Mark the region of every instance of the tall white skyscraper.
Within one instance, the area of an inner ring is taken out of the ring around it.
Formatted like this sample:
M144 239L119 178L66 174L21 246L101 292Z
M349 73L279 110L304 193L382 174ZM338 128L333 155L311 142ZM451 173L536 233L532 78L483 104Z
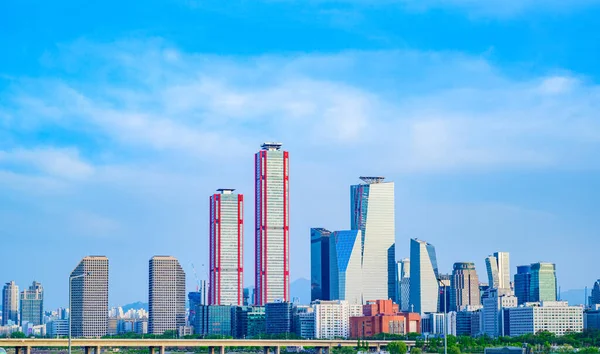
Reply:
M181 266L176 258L169 256L153 256L149 262L149 314L148 333L153 334L162 334L168 330L178 330L180 326L185 326L185 316L186 312L185 305L186 296L185 291L185 274Z
M234 189L219 189L217 194L212 195L210 199L210 225L209 246L210 256L209 301L210 305L232 305L243 306L243 195L233 193Z
M384 177L360 177L366 183L351 186L351 230L361 230L362 244L362 273L369 276L363 276L363 300L370 300L394 298L396 292L395 288L396 280L395 239L394 186L394 182L384 182Z
M510 289L510 273L509 252L495 252L494 254L487 257L486 260L486 268L487 268L489 284L490 288L499 289Z
M19 289L14 281L10 281L4 285L3 289L2 302L3 300L2 307L2 325L5 326L9 324L9 321L11 321L15 324L19 324Z
M330 290L332 299L341 300L345 300L352 304L364 304L364 289L363 274L361 254L361 230L346 230L344 231L336 231L329 237L330 243L329 249L330 271Z
M424 313L434 313L438 312L439 287L438 278L438 268L436 255L434 246L424 241L416 239L411 239L410 252L410 300L411 312Z
M75 269L71 272L71 277L80 276L85 274L87 276L76 278L71 281L72 286L70 315L72 318L72 336L93 338L105 336L107 334L108 320L108 295L109 263L108 258L104 256L88 256L83 258Z
M289 284L289 156L287 151L281 151L281 143L263 143L262 150L255 154L255 252L256 256L255 265L255 304L259 306L278 300L289 301L290 297Z

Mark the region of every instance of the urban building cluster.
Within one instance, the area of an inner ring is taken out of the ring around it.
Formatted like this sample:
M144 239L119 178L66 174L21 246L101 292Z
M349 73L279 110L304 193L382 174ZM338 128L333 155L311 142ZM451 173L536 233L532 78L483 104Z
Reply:
M381 177L360 177L362 183L350 186L350 224L348 229L332 231L320 226L310 229L311 269L311 305L302 305L291 301L289 271L289 155L279 143L265 143L255 155L254 291L244 288L244 195L223 187L209 197L209 281L186 295L185 271L175 257L158 255L151 258L148 265L148 311L108 308L109 259L104 256L85 256L71 273L69 280L70 308L45 313L43 309L43 288L37 281L21 293L13 281L3 287L0 335L22 330L27 335L58 337L68 335L70 320L73 337L99 337L129 333L161 335L167 331L177 332L179 336L189 335L252 338L293 335L304 338L328 339L341 338L367 338L383 333L396 334L419 333L427 336L462 335L515 336L546 331L560 335L570 332L580 332L585 328L600 328L600 280L595 284L587 306L570 306L558 298L555 264L542 262L519 266L512 282L509 253L497 252L486 258L487 283L480 281L473 262L456 262L450 274L444 273L438 268L435 246L425 241L411 238L408 257L396 262L394 184Z

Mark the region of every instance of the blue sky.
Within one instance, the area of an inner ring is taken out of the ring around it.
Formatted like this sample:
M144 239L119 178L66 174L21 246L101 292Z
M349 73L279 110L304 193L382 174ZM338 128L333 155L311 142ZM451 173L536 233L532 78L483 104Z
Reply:
M44 283L48 309L67 304L67 277L81 257L90 254L107 254L111 263L111 306L146 299L148 258L156 254L170 254L179 258L188 275L188 290L195 288L191 262L204 279L207 260L208 196L218 188L235 188L246 195L246 285L253 284L252 180L253 156L263 141L280 140L291 154L291 279L309 277L309 227L344 229L349 225L349 186L361 175L383 175L396 182L396 221L398 257L408 257L409 238L417 237L435 244L441 269L449 272L454 261L475 261L480 277L485 279L484 257L495 251L511 252L511 266L539 261L555 262L563 290L590 286L600 275L591 265L596 256L600 225L600 22L600 2L591 0L469 0L225 1L180 0L135 2L99 1L63 1L59 3L8 0L0 4L0 166L0 237L5 248L0 281L16 280L23 287L35 279Z

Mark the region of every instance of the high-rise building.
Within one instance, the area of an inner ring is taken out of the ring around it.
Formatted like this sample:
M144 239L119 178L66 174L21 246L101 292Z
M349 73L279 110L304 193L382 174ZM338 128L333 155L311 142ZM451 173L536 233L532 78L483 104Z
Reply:
M255 154L255 256L255 304L260 306L278 299L289 302L290 297L289 286L289 156L287 151L281 151L281 143L263 143L261 151Z
M329 250L331 231L321 228L311 228L311 301L322 300L330 300L330 271Z
M233 189L218 189L219 193L210 196L210 221L209 244L210 260L209 268L210 272L209 279L209 305L243 305L243 194L235 194Z
M3 289L2 304L2 326L8 326L10 321L17 326L19 323L19 289L14 281L10 281L4 285Z
M21 302L20 306L21 320L21 325L27 322L37 326L43 324L43 288L41 284L34 281L29 288L21 292Z
M411 239L410 254L410 302L411 312L424 313L436 313L438 310L438 298L439 292L437 259L434 246L424 241L416 239Z
M552 333L557 336L561 336L570 333L582 333L584 328L583 313L583 308L579 306L569 306L568 302L554 301L547 301L540 303L530 303L526 306L509 309L510 327L510 336L520 336L528 334L536 334L543 331Z
M363 278L363 299L375 299L394 298L396 280L395 239L394 182L384 182L384 177L360 177L364 184L355 185L351 186L351 230L361 230L362 272L370 276Z
M507 318L508 311L504 311L507 309L517 307L517 298L513 295L511 293L510 289L490 289L488 297L483 299L482 324L483 324L482 329L483 333L491 337L505 336L509 335L509 322Z
M557 282L555 264L540 262L531 264L530 292L529 301L532 302L555 301L557 300Z
M345 300L352 304L362 304L364 299L363 290L363 272L361 258L361 230L347 230L345 231L335 231L330 237L329 255L330 263L330 294L332 299Z
M517 266L517 272L514 277L514 289L515 295L518 300L518 304L521 305L530 302L530 294L531 272L531 265L524 265L522 266Z
M509 252L495 252L494 254L487 257L486 260L486 264L488 275L489 284L490 288L501 289L510 289L510 273Z
M203 300L202 293L198 291L194 292L189 292L188 295L189 310L188 315L188 319L187 323L189 326L196 327L198 320L197 313L199 306L203 305Z
M400 310L404 312L409 312L410 310L410 259L406 258L398 261L398 279L397 302L400 306Z
M453 272L451 278L450 303L449 311L457 311L461 310L466 306L480 306L479 282L474 263L470 262L456 262L453 267Z
M449 309L451 302L451 274L439 274L438 277L439 294L438 299L438 312L441 313L448 312L451 310Z
M589 298L589 306L592 306L600 304L600 279L595 282L591 292L591 296Z
M107 335L108 325L108 298L109 262L107 257L103 256L88 256L83 258L75 269L71 272L71 277L82 276L71 280L71 299L72 307L70 312L71 320L71 329L73 337L82 337L95 338Z
M150 334L162 334L168 330L177 330L186 324L185 293L185 274L178 260L171 256L153 256L149 262L149 319L148 330Z

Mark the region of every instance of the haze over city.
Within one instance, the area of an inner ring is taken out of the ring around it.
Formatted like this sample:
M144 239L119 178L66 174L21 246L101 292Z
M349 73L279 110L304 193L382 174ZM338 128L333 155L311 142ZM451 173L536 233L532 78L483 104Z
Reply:
M350 185L360 183L359 176L384 176L395 183L396 258L409 257L409 239L420 238L435 245L441 272L449 273L455 261L475 262L480 279L486 279L484 258L496 251L510 252L512 274L518 265L542 261L555 263L561 290L589 287L600 275L590 263L595 257L599 229L600 107L600 23L600 7L596 1L488 1L484 2L385 1L375 4L358 1L255 1L251 7L245 1L147 1L145 7L111 1L87 4L6 2L0 6L0 42L6 50L0 58L0 217L3 252L0 280L28 284L35 280L44 284L46 309L67 305L68 276L84 255L106 255L110 261L110 306L148 299L148 260L155 255L174 255L186 271L188 292L196 288L191 263L201 279L207 278L209 198L218 188L233 188L246 196L245 220L254 219L254 155L265 141L279 141L290 155L290 214L291 280L310 277L310 228L347 229L350 221ZM254 238L253 222L245 224L245 286L253 286Z

